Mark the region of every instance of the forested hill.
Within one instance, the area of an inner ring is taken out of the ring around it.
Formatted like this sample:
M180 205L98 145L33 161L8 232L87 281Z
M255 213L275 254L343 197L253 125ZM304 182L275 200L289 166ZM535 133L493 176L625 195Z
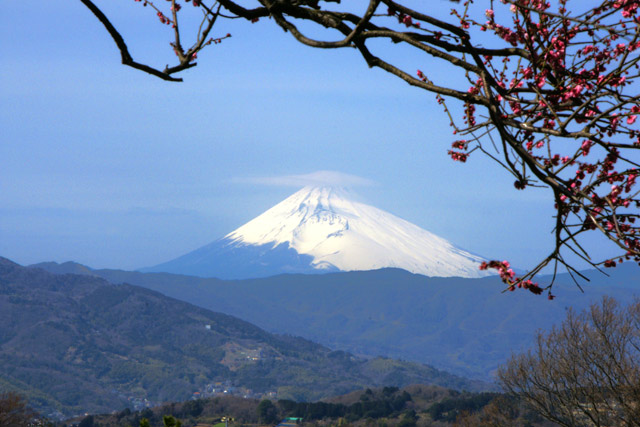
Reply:
M640 290L640 268L631 262L604 271L608 276L594 270L581 272L589 277L590 282L583 282L583 293L566 273L558 275L553 291L557 298L552 301L521 291L503 293L504 285L497 277L475 279L453 278L431 278L396 269L308 275L282 275L259 279L229 281L162 273L145 273L116 270L95 270L69 261L63 264L47 263L35 265L48 270L74 272L99 276L113 283L129 283L149 288L202 307L239 317L271 332L299 335L335 349L373 356L380 355L425 363L462 376L491 380L495 369L507 359L511 353L525 350L535 342L535 334L539 329L547 330L564 319L569 306L580 311L607 294L621 301L630 301ZM540 277L541 283L548 283L549 277Z
M36 409L47 411L59 410L68 416L78 413L110 411L132 406L132 402L147 399L152 402L186 400L215 382L252 393L277 392L279 397L308 400L339 394L362 387L382 385L402 386L411 383L432 383L454 388L477 389L483 386L423 365L382 359L363 360L344 352L336 352L301 338L273 335L249 323L228 315L212 312L137 286L111 284L101 278L71 274L53 274L40 269L23 267L0 257L0 390L13 390L26 394Z

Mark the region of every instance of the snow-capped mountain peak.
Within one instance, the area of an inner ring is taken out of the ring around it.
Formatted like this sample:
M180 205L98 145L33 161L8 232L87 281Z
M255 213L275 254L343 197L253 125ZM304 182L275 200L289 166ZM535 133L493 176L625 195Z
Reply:
M375 269L389 267L401 268L416 273L431 276L449 276L478 277L484 275L477 267L482 258L458 248L446 240L380 209L352 200L344 189L329 187L306 187L224 237L236 244L251 245L270 245L274 248L284 243L299 253L313 257L312 265L319 269L333 267L343 271Z
M266 244L276 246L285 242L301 253L308 253L327 239L336 238L349 228L349 220L359 217L355 205L344 197L343 190L329 187L303 188L285 200L224 237L239 243L259 245Z
M370 270L391 267L429 276L481 277L488 274L477 267L484 259L457 247L448 241L413 224L375 207L356 201L346 190L333 187L309 187L302 189L242 226L216 241L171 261L142 271L158 271L232 279L261 277L282 273L314 273L332 271Z

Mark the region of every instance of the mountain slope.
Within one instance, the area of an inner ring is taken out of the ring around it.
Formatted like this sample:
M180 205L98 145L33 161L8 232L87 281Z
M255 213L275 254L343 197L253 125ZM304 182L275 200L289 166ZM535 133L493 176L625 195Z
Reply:
M140 271L151 272L166 272L232 279L268 276L281 273L301 273L399 268L415 273L433 277L482 277L490 274L477 268L482 258L457 247L446 240L389 213L368 205L351 200L346 191L327 187L306 187L291 196L221 239L174 260Z
M584 286L584 294L575 286L567 274L558 276L554 291L558 298L552 301L523 292L503 293L504 285L495 277L476 279L450 278L429 278L394 269L359 272L333 273L325 275L284 275L267 278L236 281L227 281L160 273L144 273L115 270L92 270L92 274L97 274L115 283L127 282L137 284L198 305L237 316L273 332L301 335L330 347L360 354L381 355L426 363L462 375L489 380L493 371L514 351L519 351L532 345L537 329L547 329L563 320L568 306L580 310L607 293L624 303L640 293L640 276L637 265L624 263L615 269L608 269L609 277L595 271L583 272L593 280Z
M273 335L251 324L228 315L209 311L137 286L111 284L101 278L71 274L57 275L35 268L25 268L0 257L0 390L14 390L27 394L35 408L48 411L56 409L68 414L113 410L131 406L133 400L148 399L155 402L189 399L195 392L203 392L208 384L222 382L258 393L277 391L280 398L317 399L368 386L385 385L401 386L411 383L433 383L450 387L471 389L483 386L424 365L381 359L364 360L339 351L335 351L301 338Z

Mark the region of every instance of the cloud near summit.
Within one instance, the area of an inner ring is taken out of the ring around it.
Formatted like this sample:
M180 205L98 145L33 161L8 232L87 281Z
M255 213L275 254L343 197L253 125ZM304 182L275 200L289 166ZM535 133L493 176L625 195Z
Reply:
M344 173L335 171L318 171L307 174L266 177L236 178L232 181L236 183L246 183L259 185L296 187L330 185L331 186L356 187L372 186L376 183L371 180L354 175Z

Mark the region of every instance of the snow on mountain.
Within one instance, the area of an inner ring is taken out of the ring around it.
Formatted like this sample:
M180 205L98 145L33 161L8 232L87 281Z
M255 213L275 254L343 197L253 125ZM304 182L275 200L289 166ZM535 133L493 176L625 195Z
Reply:
M478 266L484 259L457 247L448 241L413 224L375 207L351 200L344 190L328 187L306 187L219 240L174 260L146 270L229 278L249 278L288 272L311 272L369 270L392 267L428 276L447 277L480 277L488 274L484 271L479 271Z

